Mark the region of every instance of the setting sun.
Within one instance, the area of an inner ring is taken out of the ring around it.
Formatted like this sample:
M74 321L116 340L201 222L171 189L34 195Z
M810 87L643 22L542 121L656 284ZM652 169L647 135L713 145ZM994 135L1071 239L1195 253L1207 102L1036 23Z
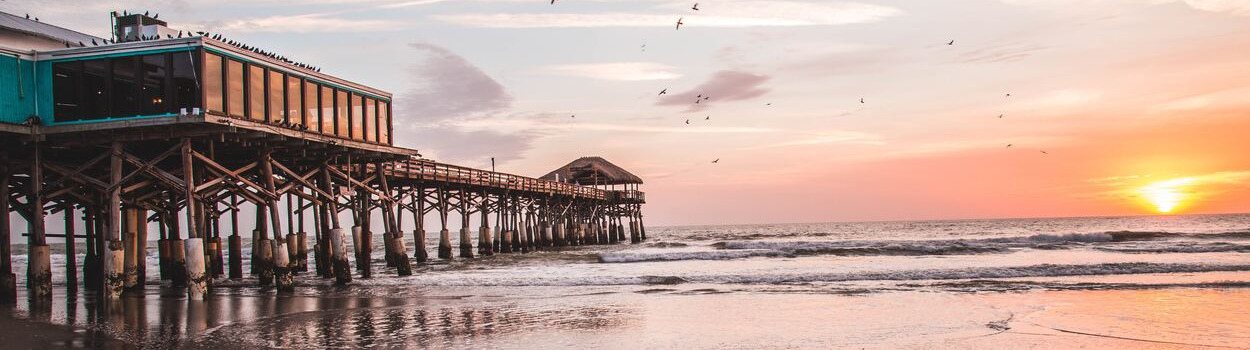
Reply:
M1158 212L1163 213L1170 213L1189 196L1182 190L1194 183L1195 179L1191 178L1180 178L1163 181L1155 182L1140 188L1138 190L1142 197L1155 207Z

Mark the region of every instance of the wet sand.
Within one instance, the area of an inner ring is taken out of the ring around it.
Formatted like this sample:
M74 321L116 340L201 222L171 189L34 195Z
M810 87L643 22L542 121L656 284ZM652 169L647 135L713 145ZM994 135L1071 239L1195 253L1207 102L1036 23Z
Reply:
M695 348L706 349L947 348L1125 348L1148 349L1197 348L1245 348L1250 339L1250 288L1174 288L1131 290L1038 290L1019 292L879 291L863 293L841 291L817 292L807 288L766 290L747 285L669 285L592 287L475 287L469 288L303 287L293 296L278 297L269 291L250 288L226 289L204 302L190 302L174 295L158 296L162 289L153 285L145 297L127 297L104 306L85 297L71 304L61 300L42 306L21 305L0 321L0 340L9 348L69 347L242 349L247 348L470 348L529 349L574 348L643 349Z

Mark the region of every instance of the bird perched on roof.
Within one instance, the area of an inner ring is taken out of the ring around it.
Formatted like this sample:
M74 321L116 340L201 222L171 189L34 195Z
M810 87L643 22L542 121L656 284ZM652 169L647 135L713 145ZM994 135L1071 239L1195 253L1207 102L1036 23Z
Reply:
M64 44L66 48L70 48L71 46L69 42L64 42Z
M93 45L94 46L98 46L98 44L95 40L94 38L92 39L91 40L91 41Z

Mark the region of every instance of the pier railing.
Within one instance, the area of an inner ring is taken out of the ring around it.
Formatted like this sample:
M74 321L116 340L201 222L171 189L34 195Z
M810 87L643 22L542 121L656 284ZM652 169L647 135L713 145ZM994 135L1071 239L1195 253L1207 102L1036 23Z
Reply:
M444 182L454 184L484 187L507 190L558 195L604 200L618 200L641 201L644 194L640 191L612 191L553 181L544 180L499 172L495 172L453 165L422 159L408 159L410 160L390 162L387 170L394 176L415 180Z

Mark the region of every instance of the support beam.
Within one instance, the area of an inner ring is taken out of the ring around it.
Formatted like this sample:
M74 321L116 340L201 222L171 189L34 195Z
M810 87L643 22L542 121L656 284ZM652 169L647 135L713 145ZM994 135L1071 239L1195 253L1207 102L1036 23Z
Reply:
M261 150L259 162L265 189L276 195L267 198L267 206L271 225L272 237L271 249L273 269L278 291L283 292L290 292L294 290L293 276L290 267L290 260L286 246L285 238L282 233L282 228L279 210L277 201L278 197L272 166L272 148L266 147Z
M122 157L123 151L121 142L113 142L111 146L110 175L110 188L106 208L105 223L107 227L104 237L106 246L103 252L103 291L106 299L115 299L120 298L124 285L123 269L124 255L122 251L121 234L121 185L123 161Z
M190 138L182 138L182 165L184 190L183 194L185 202L187 238L184 242L184 254L187 277L188 296L189 300L203 300L208 291L208 277L205 272L206 268L204 259L205 255L203 240L203 234L200 230L200 213L198 199L195 192L194 150Z
M0 304L7 305L15 304L17 300L16 277L13 270L11 242L10 215L11 211L10 196L10 171L7 150L0 151Z
M27 201L31 214L29 219L30 233L28 240L28 273L27 285L32 297L40 299L52 297L52 289L50 253L50 248L47 244L45 233L45 218L43 184L43 166L41 146L36 142L33 146L33 162L30 169L29 191L27 195Z
M329 232L330 236L329 240L331 256L331 271L336 280L335 284L342 285L351 282L352 278L350 264L347 257L344 236L346 233L340 226L338 217L337 198L332 197L325 200L326 204L331 228ZM322 185L324 191L334 196L337 196L331 177L330 165L322 163L323 172Z

